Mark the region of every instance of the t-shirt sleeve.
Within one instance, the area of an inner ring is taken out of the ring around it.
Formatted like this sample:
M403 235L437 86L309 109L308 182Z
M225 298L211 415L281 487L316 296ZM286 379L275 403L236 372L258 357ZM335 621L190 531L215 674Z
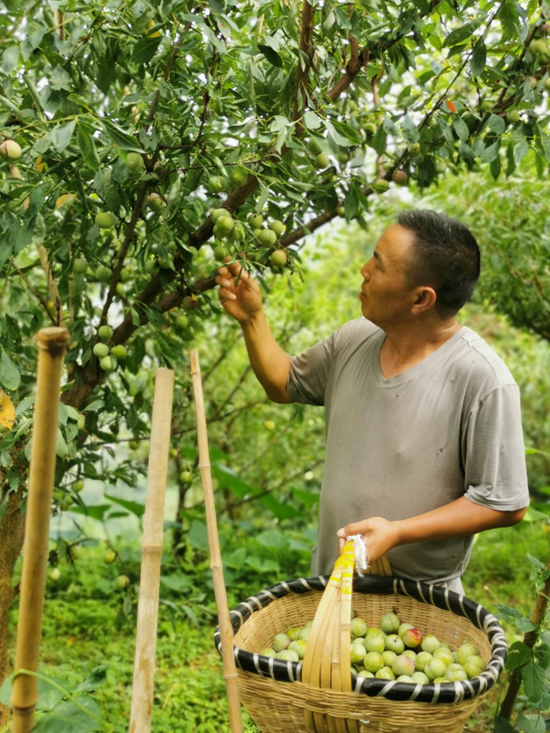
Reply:
M333 353L335 334L332 334L329 338L325 339L298 356L291 357L291 365L286 389L293 402L313 405L324 406L325 396Z
M469 415L462 441L462 448L465 471L466 498L475 503L499 511L516 511L529 505L529 496L524 441L521 418L520 395L518 386L514 383L498 387L488 394Z

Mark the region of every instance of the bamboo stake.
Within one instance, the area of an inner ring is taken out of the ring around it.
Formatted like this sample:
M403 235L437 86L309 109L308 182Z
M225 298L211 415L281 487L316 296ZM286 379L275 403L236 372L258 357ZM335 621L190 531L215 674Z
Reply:
M228 700L231 733L242 733L242 727L237 674L233 650L233 633L230 620L223 574L211 473L210 465L206 419L198 352L191 350L191 368L197 416L197 425L199 456L199 466L204 493L208 535L211 561L210 566L212 573L219 620L224 671Z
M32 446L25 532L25 544L21 585L21 595L14 682L12 691L13 733L27 733L33 729L35 708L38 697L36 677L17 673L21 668L35 673L38 668L48 553L49 527L55 468L60 388L63 358L68 342L67 330L51 326L38 332L37 394L34 413Z
M132 699L130 723L130 733L149 733L151 726L158 619L160 573L163 542L165 493L167 476L173 396L174 372L166 368L159 368L156 372L151 431L151 445L148 466L148 476L143 536L142 555Z

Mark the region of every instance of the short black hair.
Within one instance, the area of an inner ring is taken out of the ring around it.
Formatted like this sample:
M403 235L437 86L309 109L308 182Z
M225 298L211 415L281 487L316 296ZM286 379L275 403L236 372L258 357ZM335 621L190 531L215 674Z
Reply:
M467 227L458 221L432 210L422 209L415 209L402 212L397 220L399 224L414 234L412 256L407 264L406 281L410 289L423 285L428 285L434 289L437 295L435 309L440 318L446 319L455 315L472 296L480 273L480 251L476 240Z

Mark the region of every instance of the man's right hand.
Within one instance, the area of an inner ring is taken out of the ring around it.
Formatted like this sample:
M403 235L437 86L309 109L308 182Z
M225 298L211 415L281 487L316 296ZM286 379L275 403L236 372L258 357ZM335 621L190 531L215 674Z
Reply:
M246 270L238 263L234 262L225 266L219 267L215 282L220 286L219 297L221 303L227 313L238 321L241 325L245 325L262 311L262 299L259 286Z

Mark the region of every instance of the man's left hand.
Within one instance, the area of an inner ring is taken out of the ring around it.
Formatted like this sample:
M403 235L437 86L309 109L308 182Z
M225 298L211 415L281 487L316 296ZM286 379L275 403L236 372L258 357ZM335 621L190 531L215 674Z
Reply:
M337 534L339 538L339 551L341 555L347 537L357 534L362 534L365 542L368 554L368 560L369 564L375 561L399 543L399 536L397 527L397 523L389 521L381 517L371 517L371 518L354 523L349 524L338 530Z

